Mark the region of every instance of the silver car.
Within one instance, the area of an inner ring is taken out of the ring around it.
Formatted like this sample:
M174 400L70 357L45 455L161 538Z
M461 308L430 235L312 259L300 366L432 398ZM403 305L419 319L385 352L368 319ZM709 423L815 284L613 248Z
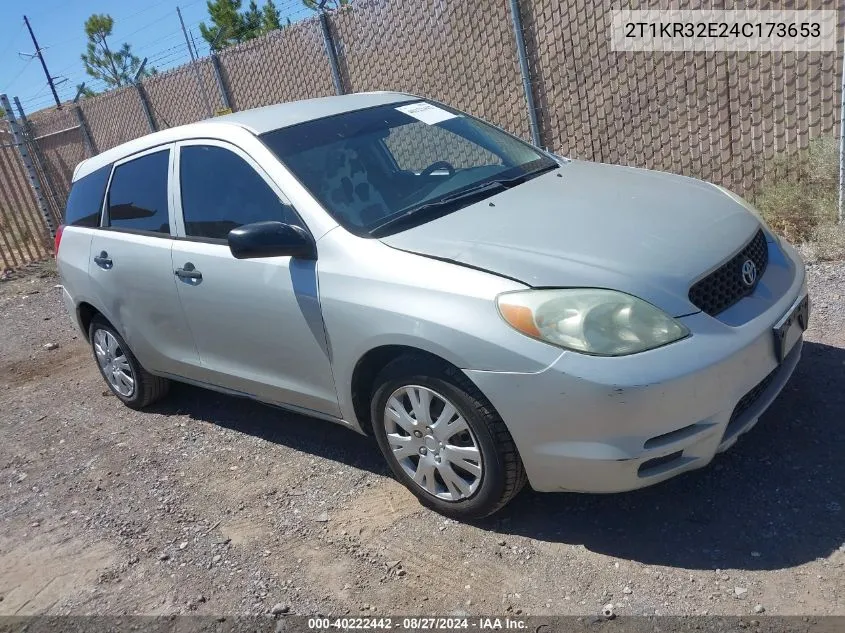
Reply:
M257 400L338 423L375 438L394 475L427 506L462 520L492 514L516 495L527 481L537 491L615 492L639 488L705 465L749 430L782 389L798 362L809 314L804 264L793 248L773 234L747 202L718 186L676 175L565 159L537 149L485 122L434 101L399 93L377 92L275 105L157 132L102 153L77 166L56 251L68 310L90 343L97 363L112 392L131 408L145 407L164 395L171 379Z

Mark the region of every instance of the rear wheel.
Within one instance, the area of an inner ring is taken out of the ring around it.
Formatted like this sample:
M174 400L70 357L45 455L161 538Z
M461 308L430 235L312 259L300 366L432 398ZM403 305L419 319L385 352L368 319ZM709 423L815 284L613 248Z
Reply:
M373 430L381 450L396 477L418 497L423 504L445 515L462 520L480 518L496 512L513 498L525 484L526 476L514 442L504 423L487 400L465 375L449 365L423 356L405 355L389 363L378 376L371 404Z
M151 374L143 368L132 353L125 341L103 317L95 316L89 327L89 339L91 343L93 354L101 373L112 392L116 396L128 406L135 409L140 409L162 398L169 390L169 380Z

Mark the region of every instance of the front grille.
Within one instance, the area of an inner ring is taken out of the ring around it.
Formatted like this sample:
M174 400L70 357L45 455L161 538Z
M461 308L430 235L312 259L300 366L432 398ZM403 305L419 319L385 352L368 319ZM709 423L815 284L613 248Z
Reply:
M768 262L768 247L764 233L761 228L746 246L729 261L693 285L689 291L689 298L692 303L707 314L714 316L720 313L753 292L759 280L765 272ZM743 264L748 260L753 261L757 270L756 279L750 287L743 282L742 270Z
M730 437L733 433L737 424L740 420L743 414L753 406L770 385L776 376L780 368L779 366L769 374L741 398L733 411L725 432L725 437Z

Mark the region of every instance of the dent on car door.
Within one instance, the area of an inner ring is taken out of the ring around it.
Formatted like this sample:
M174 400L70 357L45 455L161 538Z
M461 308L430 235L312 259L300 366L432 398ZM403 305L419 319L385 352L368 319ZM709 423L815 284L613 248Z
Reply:
M179 301L172 269L170 251L172 242L168 205L168 176L170 172L170 151L166 146L115 164L106 195L102 225L92 238L89 272L101 309L125 339L141 364L150 371L168 373L190 377L199 361L195 346Z
M318 296L316 262L284 257L234 259L226 241L229 230L242 225L262 221L278 221L304 226L294 210L248 156L236 148L220 143L183 143L178 149L178 175L182 238L175 241L172 254L179 295L193 333L208 382L272 402L291 405L333 416L340 416Z

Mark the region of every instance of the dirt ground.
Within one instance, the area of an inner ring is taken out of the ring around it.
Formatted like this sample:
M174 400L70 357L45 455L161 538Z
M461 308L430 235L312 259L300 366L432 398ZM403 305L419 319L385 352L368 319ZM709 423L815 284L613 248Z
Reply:
M524 493L494 518L470 525L447 520L423 508L390 477L374 443L341 427L179 384L168 399L147 412L133 412L109 394L86 345L65 314L55 276L30 274L0 284L0 614L260 614L272 611L296 614L557 614L596 614L610 602L619 614L845 614L845 263L816 264L809 272L814 311L803 358L794 378L755 429L707 468L640 492L607 496Z

